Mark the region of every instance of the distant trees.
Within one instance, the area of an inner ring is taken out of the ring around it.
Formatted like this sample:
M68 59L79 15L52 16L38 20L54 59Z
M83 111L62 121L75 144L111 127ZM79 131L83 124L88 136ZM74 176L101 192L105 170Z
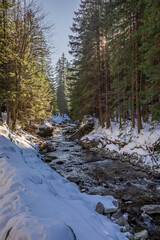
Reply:
M68 111L70 103L70 89L69 78L71 73L70 72L70 64L67 60L64 54L65 53L63 53L61 58L57 61L55 72L55 80L57 88L57 106L59 111L61 115L68 114Z
M160 120L160 65L160 5L158 1L148 1L150 0L140 1L96 0L91 1L87 0L81 0L80 9L75 14L73 25L71 29L73 34L70 38L71 53L74 57L74 62L76 75L72 95L72 115L76 118L81 118L86 114L91 114L95 113L102 127L106 121L106 128L110 127L110 120L116 118L122 127L122 120L131 119L134 128L136 119L139 132L142 128L142 118L145 123L149 119L149 114L152 113L152 118L156 120Z
M14 1L6 0L0 1L0 106L6 107L7 113L7 124L12 125L12 129L15 131L17 120L24 126L32 121L41 121L51 114L51 107L50 103L52 99L53 92L51 90L51 85L48 62L49 53L44 35L44 30L41 24L43 17L40 13L39 8L35 6L34 1L30 3L26 3L26 0L18 0Z

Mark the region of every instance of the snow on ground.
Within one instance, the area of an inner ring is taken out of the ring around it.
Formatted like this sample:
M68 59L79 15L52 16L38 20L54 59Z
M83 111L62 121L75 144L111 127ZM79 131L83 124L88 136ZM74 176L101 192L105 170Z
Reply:
M58 115L52 115L52 120L56 123L61 123L65 121L66 120L70 120L69 116L65 114L63 115L65 116L61 116L59 112Z
M4 126L0 128L0 239L15 240L75 240L123 240L127 238L120 232L120 227L112 222L104 216L98 214L95 210L96 205L99 201L103 203L106 208L114 207L113 203L114 198L111 196L90 196L85 193L81 193L76 185L70 182L58 174L38 158L36 145L32 142L32 144L23 136L21 137L10 131Z
M155 154L152 150L153 145L159 140L160 142L160 123L156 122L157 123L143 123L143 128L140 133L138 135L137 128L133 129L130 121L126 122L120 130L119 125L119 124L115 122L111 122L111 126L109 129L103 128L99 125L98 121L95 120L96 124L94 130L80 139L84 142L95 140L100 142L98 146L98 147L107 151L108 150L112 152L116 152L120 154L124 154L134 155L138 156L143 162L145 164L151 167L160 165L160 154L156 153L155 151ZM119 147L119 146L118 142L125 143L125 147ZM114 143L116 140L117 144Z

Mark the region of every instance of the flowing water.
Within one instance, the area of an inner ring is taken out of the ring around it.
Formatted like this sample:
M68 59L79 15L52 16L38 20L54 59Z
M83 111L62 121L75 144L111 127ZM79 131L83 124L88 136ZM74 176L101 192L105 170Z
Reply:
M125 161L112 159L106 155L94 152L90 152L82 149L77 140L73 141L66 141L64 133L70 126L69 124L62 124L55 127L54 136L50 140L56 151L50 152L45 154L45 158L52 161L48 164L60 174L78 185L81 191L91 194L112 195L117 199L119 199L120 208L123 213L129 213L129 218L128 220L131 227L133 227L135 232L147 229L149 233L149 240L156 240L160 239L160 214L151 214L152 221L143 218L140 208L146 204L160 204L160 180L156 179L150 174L149 174L135 166L133 166L128 162Z

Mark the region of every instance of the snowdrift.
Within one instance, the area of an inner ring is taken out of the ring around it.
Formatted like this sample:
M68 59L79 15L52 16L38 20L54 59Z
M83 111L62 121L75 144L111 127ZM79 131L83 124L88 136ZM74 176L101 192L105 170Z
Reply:
M114 198L111 196L100 197L102 196L90 196L80 192L77 186L59 175L47 165L40 160L37 156L38 151L36 145L31 140L31 136L21 137L11 132L5 127L0 127L0 240L72 240L123 240L127 238L120 232L120 228L104 216L100 215L95 211L96 205L99 201L103 203L105 207L114 207L113 202ZM30 138L30 142L26 140Z

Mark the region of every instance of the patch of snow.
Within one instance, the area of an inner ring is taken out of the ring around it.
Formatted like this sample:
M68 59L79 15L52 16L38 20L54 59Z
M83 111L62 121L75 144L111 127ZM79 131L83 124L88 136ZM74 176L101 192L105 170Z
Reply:
M70 120L69 116L66 114L63 115L65 116L61 116L59 112L58 115L53 115L51 116L53 121L54 122L58 124L59 123L61 123L67 120Z
M46 121L46 122L39 127L39 129L44 128L44 129L48 128L52 128L53 127L52 124Z
M125 240L126 238L120 231L120 227L112 222L104 216L98 214L95 210L96 204L100 201L107 208L112 208L114 198L111 196L99 196L97 195L91 196L85 193L82 194L79 190L77 185L69 181L58 174L37 157L37 153L36 145L30 143L24 136L20 137L8 130L8 128L4 126L0 128L0 233L1 239L6 239L6 235L8 240L20 240L24 239L33 240L73 240L75 233L77 240Z

